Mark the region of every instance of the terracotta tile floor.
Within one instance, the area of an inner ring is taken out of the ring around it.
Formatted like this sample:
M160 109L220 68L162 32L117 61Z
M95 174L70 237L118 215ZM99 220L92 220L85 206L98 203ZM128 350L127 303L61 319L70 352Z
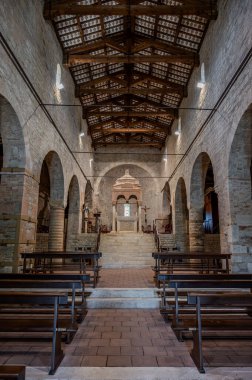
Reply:
M195 367L189 353L192 346L192 341L178 342L169 324L165 322L157 309L90 309L85 319L81 324L71 344L62 344L65 355L60 367L181 367ZM252 341L205 340L203 346L205 365L212 367L242 367L251 366L252 360ZM20 340L11 341L7 335L4 341L1 337L0 346L0 364L23 364L35 367L48 367L50 359L51 340L35 342L28 339L24 342ZM153 274L150 269L102 269L99 287L124 288L134 287L141 288L153 286L152 278Z
M153 271L149 268L145 268L139 269L133 268L105 269L105 268L100 271L100 279L98 283L98 287L107 288L151 288L154 286L153 277Z

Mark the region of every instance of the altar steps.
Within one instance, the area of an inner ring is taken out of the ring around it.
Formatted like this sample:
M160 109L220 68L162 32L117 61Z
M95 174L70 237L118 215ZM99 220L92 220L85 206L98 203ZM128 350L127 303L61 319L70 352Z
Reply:
M101 241L99 250L102 252L102 258L101 263L103 268L125 268L129 267L140 268L149 267L153 265L152 252L156 250L154 240L153 234L139 234L130 232L128 233L125 232L121 233L117 233L101 234Z

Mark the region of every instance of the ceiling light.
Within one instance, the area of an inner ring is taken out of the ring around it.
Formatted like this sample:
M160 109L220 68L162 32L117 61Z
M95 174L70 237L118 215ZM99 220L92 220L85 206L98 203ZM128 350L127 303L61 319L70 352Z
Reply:
M205 78L205 70L204 61L201 65L201 78L199 82L197 83L197 87L202 89L204 87L206 83Z
M56 86L58 90L62 90L64 87L65 86L61 83L56 83Z
M198 88L203 88L205 86L205 82L198 82L197 85Z
M179 117L178 122L178 126L176 132L175 130L175 135L179 136L181 133L181 117Z

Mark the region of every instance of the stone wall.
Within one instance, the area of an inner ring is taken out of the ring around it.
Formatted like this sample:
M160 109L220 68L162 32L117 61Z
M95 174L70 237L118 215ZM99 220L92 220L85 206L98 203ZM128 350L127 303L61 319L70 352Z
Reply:
M205 234L204 237L204 242L205 252L208 253L218 253L221 251L220 244L220 235L218 234Z
M200 50L200 61L205 63L206 85L202 90L196 87L200 74L200 67L194 70L188 86L188 97L183 100L179 113L183 130L180 136L175 136L176 121L162 153L153 148L134 149L118 147L99 149L95 154L89 153L73 155L71 151L91 152L91 144L80 107L45 107L51 117L38 104L22 73L23 69L42 102L49 104L74 104L78 106L79 102L74 96L74 85L69 71L62 66L62 51L50 22L45 22L43 15L43 1L24 0L20 1L1 0L0 29L11 51L20 64L20 70L14 65L3 44L0 44L0 133L3 141L4 159L0 190L0 266L10 269L18 264L20 250L34 250L36 238L36 224L40 174L43 161L49 152L56 152L62 168L62 207L66 207L69 187L74 175L79 187L79 208L83 206L85 188L89 175L93 189L93 208L98 207L102 213L102 224L111 224L111 187L115 180L124 174L125 168L130 169L130 174L138 177L143 188L143 204L150 208L147 215L148 225L155 218L162 216L163 188L168 180L170 189L173 218L176 214L175 194L179 181L184 180L187 207L183 204L185 223L181 221L186 237L188 215L194 215L192 176L195 163L202 152L207 154L213 166L215 191L218 195L221 252L233 252L233 271L248 271L252 262L252 237L251 202L251 183L244 177L243 198L235 199L241 188L241 182L232 182L230 153L233 147L238 168L250 165L252 154L251 142L246 148L246 154L241 154L245 144L245 135L240 134L240 143L232 145L241 121L252 102L252 66L250 52L252 44L251 24L252 0L224 0L218 2L218 19L209 23L209 28ZM63 88L60 92L55 88L57 64L61 66ZM246 115L246 141L251 141L251 110ZM161 153L184 154L183 158L173 155L164 160ZM79 130L84 129L85 138L79 139ZM187 246L187 237L182 244ZM74 210L78 216L81 210ZM199 182L204 180L195 177Z
M36 225L40 174L43 161L50 151L58 155L63 171L62 193L63 193L62 207L66 207L69 187L74 174L78 181L80 192L79 208L84 202L84 195L87 176L93 175L93 170L90 160L92 153L76 157L71 152L82 150L92 152L90 139L87 135L87 126L85 120L82 120L82 107L72 107L60 106L64 104L74 104L78 106L79 102L74 96L74 84L69 71L62 66L62 51L52 26L50 22L46 22L43 17L43 1L14 1L2 0L1 4L0 21L0 30L5 41L1 37L0 50L0 133L3 144L3 170L0 187L0 264L6 270L14 269L18 266L19 257L18 253L25 250L34 250L36 241ZM56 73L58 64L61 66L63 89L59 91L56 87ZM39 105L34 93L40 98L40 102L59 105L59 107L46 106L46 110ZM84 130L85 137L79 138L80 129ZM19 65L13 65L15 60Z
M129 168L129 174L135 178L137 178L142 188L142 205L147 207L147 224L152 225L154 219L159 216L158 210L160 210L162 197L160 189L160 184L158 183L156 174L151 175L149 170L143 168L143 165L138 162L136 166L131 163L127 164L120 164L120 162L114 163L112 169L105 160L102 164L102 162L96 163L96 174L100 170L107 167L107 170L101 178L95 184L95 205L101 212L101 224L105 224L110 227L112 224L112 187L117 179L121 177L125 174L125 170ZM145 225L145 214L143 209L142 212L142 225ZM157 170L158 166L156 166Z
M44 252L48 251L48 245L49 237L49 233L37 233L36 236L36 244L35 251L38 252Z
M218 2L218 17L216 21L211 22L200 51L200 60L205 63L206 84L203 89L197 88L196 84L200 77L200 68L194 71L190 80L188 88L188 98L183 99L179 113L181 117L182 127L182 132L180 136L175 136L176 123L174 123L172 134L167 141L166 149L168 153L187 153L182 159L176 156L170 157L166 167L162 164L161 175L169 177L173 208L175 204L175 191L178 182L181 177L185 180L189 213L192 206L192 192L191 183L194 164L201 153L205 152L209 157L213 167L215 190L218 196L220 230L221 248L222 252L233 252L233 271L248 270L248 263L252 261L252 256L249 252L251 245L252 233L251 229L252 223L251 217L246 219L246 225L241 226L246 229L247 239L250 235L250 243L241 244L242 235L237 235L238 220L234 223L230 212L234 199L234 195L230 190L229 178L231 174L229 170L230 151L233 140L241 119L252 102L252 64L251 59L245 59L251 53L252 37L250 30L252 7L252 2L248 0L240 2L233 0L227 0ZM241 156L237 150L236 159L238 166L243 165L240 160ZM250 150L246 158L251 159L252 154L250 145ZM207 107L209 111L199 110ZM247 201L251 206L251 197ZM243 140L245 148L245 134ZM212 109L217 106L216 112ZM245 207L240 204L238 208ZM244 229L241 234L245 234Z
M81 234L71 235L70 240L69 238L67 250L70 251L87 246L90 247L96 247L98 235L97 233L83 233Z

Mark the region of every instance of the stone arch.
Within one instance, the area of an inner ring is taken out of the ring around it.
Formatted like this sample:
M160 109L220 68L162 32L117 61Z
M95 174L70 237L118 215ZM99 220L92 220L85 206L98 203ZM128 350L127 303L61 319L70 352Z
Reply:
M50 177L48 167L45 161L43 161L43 162L40 175L39 192L38 206L37 219L37 233L48 233L49 231L50 209L49 203L50 199Z
M26 168L26 152L23 131L21 126L17 115L15 111L7 99L0 94L0 133L2 141L3 153L3 168Z
M177 183L175 194L175 212L174 214L175 220L174 224L175 228L176 244L178 248L181 251L187 252L189 245L188 226L188 222L189 214L188 216L187 198L187 194L186 187L184 179L180 177Z
M2 171L0 185L0 208L1 214L5 214L5 218L0 218L0 235L2 236L0 247L0 267L5 271L14 271L18 268L19 257L18 253L23 249L28 249L29 244L28 241L33 241L35 237L35 227L36 223L34 223L30 198L32 198L31 189L28 185L29 180L25 173L26 161L26 152L22 127L18 117L14 109L7 99L0 94L0 170ZM27 202L31 207L27 211L23 202ZM22 212L26 213L26 219L22 218ZM27 219L28 213L31 219ZM27 242L27 244L21 243L23 241Z
M49 226L49 230L48 249L51 251L62 251L64 248L64 179L63 170L62 166L61 161L58 155L55 151L51 151L45 156L44 161L48 169L49 176L50 180L50 199L49 203L50 211Z
M251 260L252 246L252 175L251 171L252 157L252 104L251 104L241 118L236 130L231 147L229 159L229 169L228 176L229 190L231 227L231 245L230 249L233 254L233 271L247 271L252 272L252 258Z
M112 188L116 180L121 177L125 174L125 170L129 169L131 175L135 178L139 179L140 184L143 190L143 196L142 205L147 207L147 224L152 224L153 220L157 217L157 212L159 205L159 194L156 178L152 178L152 174L141 166L137 164L131 164L128 163L124 164L113 165L112 167L109 166L107 171L102 171L102 176L96 184L96 189L95 193L96 197L96 206L101 212L102 224L108 226L111 230L113 217L112 212L112 204L111 200ZM142 215L142 223L145 219L145 215ZM99 186L97 188L98 182Z
M86 184L85 191L84 202L86 208L87 206L89 210L91 210L93 206L93 189L90 180L88 180Z
M196 159L194 163L191 176L190 189L190 199L189 222L190 252L204 252L204 234L203 223L204 203L205 181L208 168L211 161L209 156L206 152L201 152Z
M204 249L206 253L214 252L219 253L221 252L220 243L219 220L219 214L218 195L215 190L215 181L212 163L210 160L207 170L205 178L204 195L203 223L204 237Z
M163 192L162 203L162 219L164 219L165 225L165 232L170 233L172 233L172 208L171 195L170 186L168 182L166 182L162 192Z
M82 221L82 232L88 232L87 225L85 228L85 223L88 220L89 227L91 228L91 232L94 227L94 213L92 209L93 209L93 188L91 184L90 180L88 180L85 187L84 200L83 210Z
M67 203L67 206L65 210L65 245L67 250L71 250L73 243L74 238L75 240L76 235L80 233L81 221L81 213L82 211L80 205L80 190L78 180L76 176L74 175L71 180L69 187Z
M147 164L140 162L142 163L137 163L125 161L122 161L115 166L115 162L113 162L109 164L99 173L99 177L96 180L94 184L94 193L99 192L100 184L104 176L113 169L117 167L129 167L127 168L134 167L138 167L142 169L148 176L153 177L153 179L155 183L155 188L156 192L160 192L160 188L159 183L157 178L155 178L157 173L151 168Z

